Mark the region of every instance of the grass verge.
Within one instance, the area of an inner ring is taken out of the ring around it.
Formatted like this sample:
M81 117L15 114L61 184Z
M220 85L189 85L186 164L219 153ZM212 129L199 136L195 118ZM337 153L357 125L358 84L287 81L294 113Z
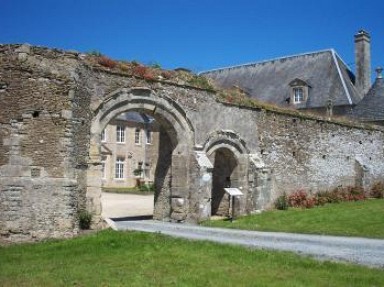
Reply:
M154 194L154 191L150 188L148 188L145 186L141 187L131 187L113 188L102 188L102 191L105 192L110 193L129 194L146 195L150 195Z
M42 243L0 247L0 286L167 286L381 286L384 281L384 274L383 270L345 264L319 261L285 252L275 252L260 250L253 250L241 247L204 242L196 242L172 238L159 234L149 234L133 232L118 232L107 230L102 232L64 241L53 241Z
M206 226L232 228L250 230L286 232L299 233L347 236L353 236L375 238L384 238L384 199L370 199L370 200L351 202L344 202L337 204L328 204L324 206L310 209L292 208L286 211L276 210L268 211L260 214L241 217L233 222L224 220L216 221L207 221L202 224Z

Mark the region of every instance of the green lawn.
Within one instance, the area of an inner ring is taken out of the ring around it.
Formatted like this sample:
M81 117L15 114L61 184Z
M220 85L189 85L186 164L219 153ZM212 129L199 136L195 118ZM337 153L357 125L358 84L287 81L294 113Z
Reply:
M164 286L356 286L384 286L384 270L337 263L323 262L285 252L275 252L249 249L235 246L223 245L207 242L196 242L172 238L159 234L149 234L133 232L118 232L107 230L102 232L64 241L55 241L35 244L19 245L0 248L0 286Z
M146 195L153 195L154 193L153 186L148 186L150 187L144 186L140 187L130 187L110 188L105 188L107 187L102 188L102 190L103 192L112 193L129 194Z
M352 202L345 202L337 204L329 204L322 207L317 207L310 209L295 209L291 208L286 211L275 210L266 212L256 215L241 217L232 222L225 220L204 222L202 225L216 227L224 227L249 230L272 231L300 233L319 234L354 236L376 238L384 238L384 199L376 200L372 200Z

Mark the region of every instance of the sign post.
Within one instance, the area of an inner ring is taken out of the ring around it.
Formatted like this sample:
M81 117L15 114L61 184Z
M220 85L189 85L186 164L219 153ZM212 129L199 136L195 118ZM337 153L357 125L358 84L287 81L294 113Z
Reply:
M230 196L229 212L231 217L230 216L231 223L235 218L235 216L236 214L234 200L240 196L243 196L243 193L237 188L224 188L225 192L229 194Z

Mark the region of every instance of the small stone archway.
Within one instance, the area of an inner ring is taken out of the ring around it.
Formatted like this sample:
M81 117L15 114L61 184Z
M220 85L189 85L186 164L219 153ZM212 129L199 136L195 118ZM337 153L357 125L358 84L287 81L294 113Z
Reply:
M235 187L241 190L244 195L237 203L238 212L245 213L246 209L246 203L248 195L248 181L249 151L246 146L245 141L240 138L235 132L222 130L212 133L204 145L204 150L210 160L213 164L212 175L211 200L211 215L227 216L229 211L229 198L227 194L225 194L224 188L229 187Z
M128 89L122 88L104 97L94 109L95 115L92 121L90 135L89 159L87 172L86 195L86 207L88 211L93 213L97 220L101 215L101 143L100 135L105 126L115 117L123 112L136 111L148 114L155 118L161 126L160 136L158 165L155 174L155 186L154 219L167 220L175 217L182 220L186 217L188 208L186 199L189 194L189 156L194 145L194 129L182 108L171 99L158 95L148 88L137 87ZM178 210L172 210L171 203L174 197L178 199Z

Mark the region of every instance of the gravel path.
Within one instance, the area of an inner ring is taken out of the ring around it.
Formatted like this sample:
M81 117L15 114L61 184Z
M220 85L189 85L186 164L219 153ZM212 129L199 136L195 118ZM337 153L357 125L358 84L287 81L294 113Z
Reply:
M105 218L114 218L136 216L148 216L153 214L154 199L154 195L143 195L127 194L107 193L103 192L101 197L102 207L102 216Z
M380 240L360 238L342 237L315 235L292 234L288 233L264 232L248 231L218 228L212 228L186 224L181 224L149 220L141 221L112 221L107 218L107 222L116 230L133 230L149 232L158 232L177 237L198 240L207 240L222 243L240 245L254 248L290 251L301 254L309 255L321 260L344 261L355 263L372 267L384 268L384 240Z

